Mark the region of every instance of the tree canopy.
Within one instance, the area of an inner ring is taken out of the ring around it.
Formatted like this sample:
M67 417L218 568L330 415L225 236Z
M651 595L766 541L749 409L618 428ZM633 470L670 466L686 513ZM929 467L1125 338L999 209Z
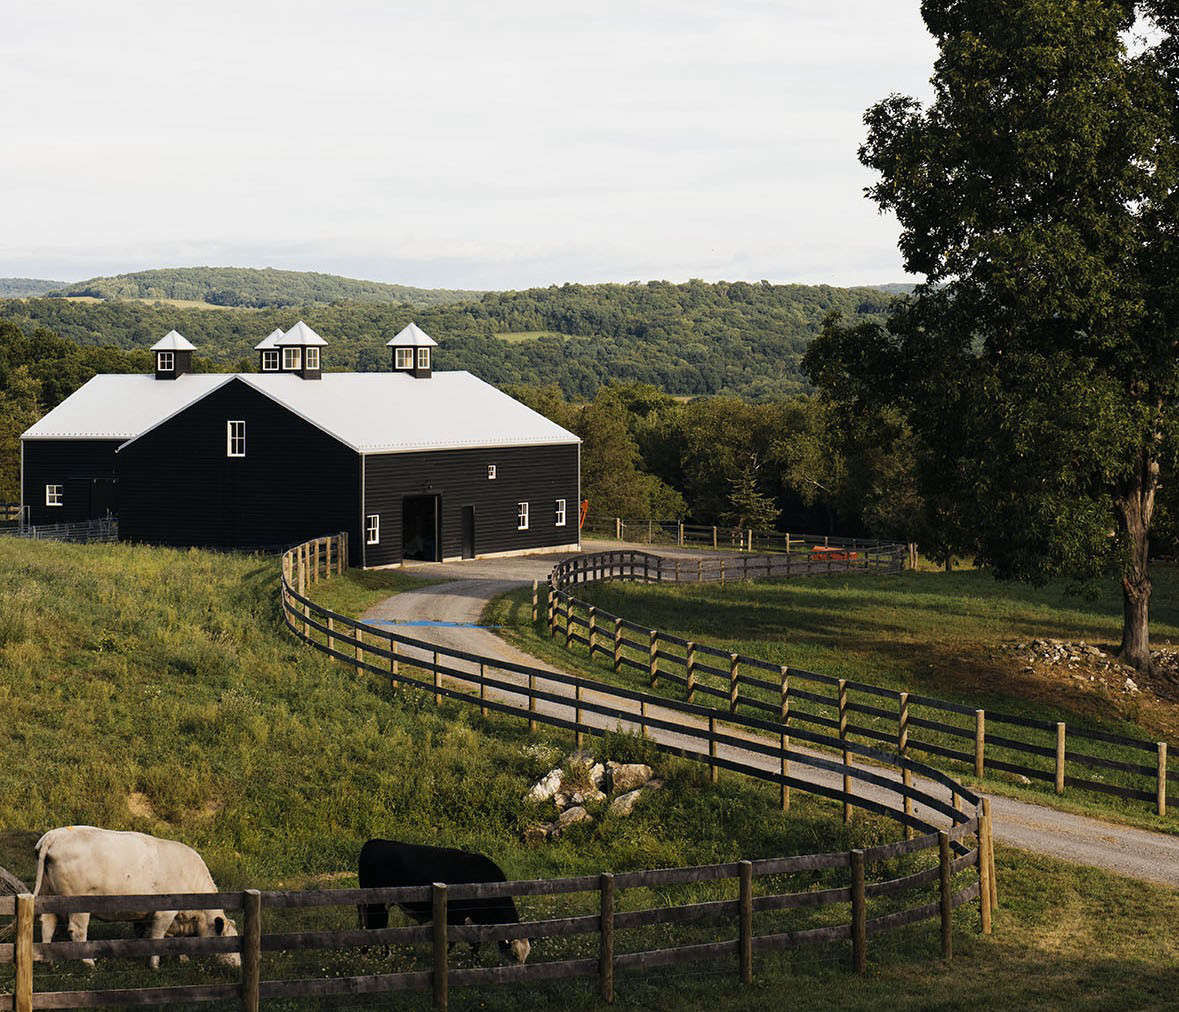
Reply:
M845 413L868 415L894 409L911 432L925 519L947 550L971 551L1003 577L1037 580L1059 575L1083 579L1119 571L1125 600L1122 657L1148 671L1149 540L1159 483L1174 472L1179 405L1179 193L1177 5L1171 0L1142 5L1120 0L924 0L921 13L938 46L931 104L894 94L868 109L861 161L877 174L868 196L899 219L905 268L926 278L911 298L894 306L886 325L832 326L813 346L804 363L810 375Z

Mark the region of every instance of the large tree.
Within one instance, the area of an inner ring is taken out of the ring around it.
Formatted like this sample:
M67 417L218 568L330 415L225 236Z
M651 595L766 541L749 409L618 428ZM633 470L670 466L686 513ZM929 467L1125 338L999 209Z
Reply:
M1149 541L1159 483L1174 466L1179 396L1179 169L1176 37L1178 0L924 0L921 13L938 46L930 103L892 94L865 113L868 135L859 157L878 176L867 195L899 219L904 266L925 280L882 327L832 328L817 342L806 361L811 376L835 396L900 407L916 438L922 493L929 503L951 504L943 528L1002 576L1034 580L1119 573L1125 602L1121 657L1141 670L1149 671Z

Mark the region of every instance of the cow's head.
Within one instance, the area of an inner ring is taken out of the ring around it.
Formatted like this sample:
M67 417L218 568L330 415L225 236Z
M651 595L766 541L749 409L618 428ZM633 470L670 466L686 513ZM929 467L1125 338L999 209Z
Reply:
M206 934L210 936L226 937L237 936L238 932L234 921L226 916L223 910L208 911L206 923ZM225 965L240 968L241 964L240 953L232 952L218 954L217 959Z
M500 941L499 945L502 956L506 959L510 953L515 962L519 964L524 964L529 956L531 947L528 939L524 938L517 938L510 941Z

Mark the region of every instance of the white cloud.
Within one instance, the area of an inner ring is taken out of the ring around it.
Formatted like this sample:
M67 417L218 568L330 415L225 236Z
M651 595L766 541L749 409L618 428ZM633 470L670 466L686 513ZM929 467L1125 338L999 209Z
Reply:
M44 0L8 11L0 45L0 201L0 273L76 277L154 266L210 262L336 270L386 280L447 286L514 287L562 281L697 276L852 283L901 279L895 226L861 196L869 178L855 159L864 108L893 89L924 94L933 52L912 0L847 0L825 7L807 2L474 3L286 2L106 3Z

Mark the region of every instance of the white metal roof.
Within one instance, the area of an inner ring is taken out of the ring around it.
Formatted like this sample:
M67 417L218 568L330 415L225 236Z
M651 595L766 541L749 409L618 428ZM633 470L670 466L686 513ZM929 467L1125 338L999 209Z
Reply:
M268 335L268 336L255 346L255 350L273 349L278 347L278 341L283 335L283 331L279 328L277 328Z
M153 351L196 351L195 346L175 330L172 330L149 349Z
M148 375L105 375L95 377L24 433L24 439L135 439L235 377L360 453L397 452L578 442L579 438L491 385L466 372L435 372L431 379L417 379L405 373L325 373L320 380L307 380L290 373L186 374L165 382Z
M153 374L96 375L23 433L22 439L132 439L232 378L226 374L184 374L169 380L157 380Z
M328 343L303 321L301 320L288 331L275 339L275 347L299 345L304 346L324 346Z
M419 347L437 347L437 342L422 330L412 321L391 340L386 343L386 347L404 347L408 346Z

